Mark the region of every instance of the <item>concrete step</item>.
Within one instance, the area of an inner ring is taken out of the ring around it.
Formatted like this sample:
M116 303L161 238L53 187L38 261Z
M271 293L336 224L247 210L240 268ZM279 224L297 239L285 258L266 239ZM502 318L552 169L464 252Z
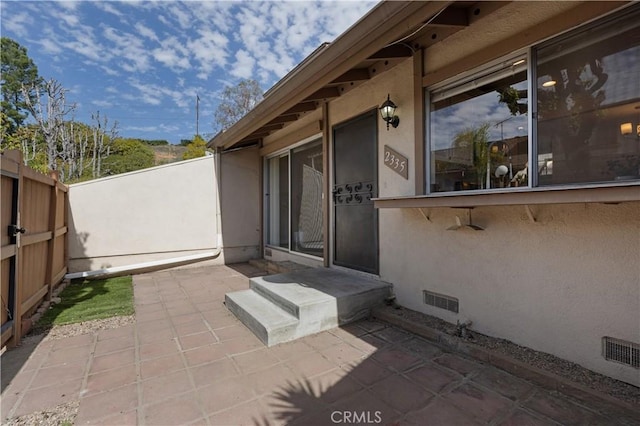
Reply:
M299 320L269 301L253 290L243 290L225 294L225 303L228 309L260 339L265 345L270 346L292 340L296 338L296 330L299 324Z
M330 295L300 283L298 279L293 279L287 274L280 274L264 277L267 279L250 279L250 288L282 309L299 319L302 318L308 319L309 309L318 305L335 305L335 298Z
M268 346L280 343L333 328L368 316L372 308L382 304L391 293L391 285L373 278L324 268L314 268L281 274L250 278L250 290L230 293L226 295L228 308Z

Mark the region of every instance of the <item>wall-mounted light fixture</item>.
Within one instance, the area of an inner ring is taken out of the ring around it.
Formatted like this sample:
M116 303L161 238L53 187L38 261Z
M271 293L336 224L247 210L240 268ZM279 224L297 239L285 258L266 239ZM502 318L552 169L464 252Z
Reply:
M394 126L392 127L397 128L399 124L399 117L395 115L394 116L397 106L390 100L390 96L388 94L387 100L383 103L379 109L382 119L386 122L387 126L387 130L389 130L389 125Z

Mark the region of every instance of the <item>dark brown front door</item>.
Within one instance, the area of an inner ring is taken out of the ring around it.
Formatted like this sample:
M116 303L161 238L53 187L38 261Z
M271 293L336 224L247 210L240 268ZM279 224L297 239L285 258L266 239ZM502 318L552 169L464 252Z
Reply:
M334 182L333 191L334 213L334 255L333 264L370 273L378 274L378 216L371 199L377 197L377 111L374 110L333 128L334 154Z

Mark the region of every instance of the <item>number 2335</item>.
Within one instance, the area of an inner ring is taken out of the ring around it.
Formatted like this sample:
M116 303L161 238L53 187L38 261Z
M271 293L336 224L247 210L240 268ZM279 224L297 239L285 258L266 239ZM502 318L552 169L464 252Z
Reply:
M384 162L393 168L400 171L401 172L405 170L406 166L406 160L397 158L395 155L387 151L387 152L384 153Z

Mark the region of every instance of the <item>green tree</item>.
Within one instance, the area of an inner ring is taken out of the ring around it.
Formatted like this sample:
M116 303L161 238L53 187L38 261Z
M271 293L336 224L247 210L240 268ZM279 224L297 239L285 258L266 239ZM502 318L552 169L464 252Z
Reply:
M7 115L8 125L7 133L12 134L21 126L22 126L28 115L28 111L22 87L24 86L28 88L27 95L31 97L35 96L35 92L39 87L42 80L39 76L37 67L27 54L27 49L15 41L6 37L2 37L0 41L0 71L1 93L2 97L1 104L2 111Z
M191 143L186 146L186 150L183 155L182 159L186 160L194 158L202 157L206 155L206 143L204 139L200 136L196 135Z
M103 175L113 175L142 169L154 166L155 163L153 150L146 144L137 139L128 139L120 138L114 140L111 146L111 153L103 161Z
M263 96L263 92L257 81L250 79L244 79L234 86L226 86L221 95L222 99L214 114L214 129L216 133L227 129L237 122L262 100Z

